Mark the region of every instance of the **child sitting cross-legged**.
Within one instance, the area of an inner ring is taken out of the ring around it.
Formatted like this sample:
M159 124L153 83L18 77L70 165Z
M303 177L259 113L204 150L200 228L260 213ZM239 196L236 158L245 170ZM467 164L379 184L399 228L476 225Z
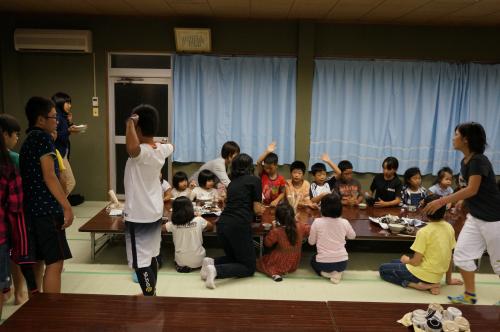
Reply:
M180 196L173 201L172 210L172 221L166 223L166 230L172 233L175 250L175 264L177 272L183 273L187 273L202 266L202 262L206 255L203 245L203 238L202 231L209 230L213 227L208 221L201 217L195 216L193 206L191 200L185 196Z
M264 241L266 247L276 247L269 253L257 260L257 270L271 277L273 280L278 282L283 280L282 275L295 271L300 263L303 238L307 236L308 232L308 226L295 222L295 215L293 207L285 201L279 204L275 211L276 223L276 228L272 229L267 235Z
M445 205L433 214L428 216L428 222L426 226L418 231L414 242L410 248L415 252L412 258L406 255L401 256L400 260L394 260L389 263L383 264L379 267L379 272L382 279L395 284L420 290L428 290L435 295L440 293L440 283L443 276L446 272L446 283L449 285L461 285L462 281L458 279L451 279L452 263L452 251L455 246L455 235L453 227L443 219L446 209ZM424 199L425 204L438 199L441 196L431 195Z

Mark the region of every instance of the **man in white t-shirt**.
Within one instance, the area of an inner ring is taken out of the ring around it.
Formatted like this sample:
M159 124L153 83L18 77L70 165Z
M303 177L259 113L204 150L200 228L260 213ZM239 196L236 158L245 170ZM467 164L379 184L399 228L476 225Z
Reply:
M127 120L126 129L126 149L129 156L125 167L124 182L126 199L124 209L126 247L128 263L130 267L134 268L144 296L155 296L158 265L156 258L159 254L160 250L163 209L163 196L162 185L158 179L166 158L171 155L174 149L173 145L154 142L154 137L158 130L159 117L158 112L155 108L149 105L138 105L132 112L132 116Z

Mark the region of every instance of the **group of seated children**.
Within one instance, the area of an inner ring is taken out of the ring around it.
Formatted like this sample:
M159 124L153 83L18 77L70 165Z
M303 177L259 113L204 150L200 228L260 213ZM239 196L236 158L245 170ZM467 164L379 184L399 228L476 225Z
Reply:
M275 281L282 281L284 275L295 271L300 263L302 246L306 238L310 245L316 245L317 253L311 258L311 266L316 273L336 284L340 282L342 273L347 268L348 256L345 246L346 239L354 239L356 235L349 222L341 217L343 205L358 205L364 199L359 181L353 178L353 164L345 159L337 165L324 153L321 158L334 172L333 176L328 177L325 163L317 163L311 166L312 184L305 179L306 167L303 161L294 161L290 166L291 178L287 180L278 173L278 157L274 152L276 144L272 142L258 159L256 168L262 182L262 200L264 205L275 206L275 227L265 236L264 245L271 250L257 260L257 270L269 276ZM403 255L400 260L381 265L380 274L383 279L404 286L439 293L439 283L443 274L448 271L446 280L448 284L460 284L458 280L451 279L450 259L455 240L453 228L443 220L445 210L441 209L430 217L430 225L419 232L411 249L415 251L413 258ZM192 201L218 199L220 191L216 190L217 178L211 171L205 169L198 172L197 181L199 186L191 188L186 172L177 172L173 178L173 188L167 192L165 197L174 199L172 221L167 223L167 230L173 233L176 268L178 272L189 272L193 269L200 268L205 255L202 232L213 227L210 223L194 214ZM383 161L383 173L375 176L370 187L371 193L368 197L375 207L402 206L420 206L439 197L453 193L452 185L453 171L447 167L441 169L434 184L428 191L421 186L421 173L417 167L409 168L404 174L404 186L397 176L398 160L392 156ZM315 219L311 226L299 222L296 213L298 206L320 208L322 217Z

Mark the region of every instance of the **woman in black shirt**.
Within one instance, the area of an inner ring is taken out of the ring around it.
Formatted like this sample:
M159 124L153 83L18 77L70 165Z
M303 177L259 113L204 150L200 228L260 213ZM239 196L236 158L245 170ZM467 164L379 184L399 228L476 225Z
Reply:
M246 277L254 275L256 267L256 258L252 235L251 223L256 213L261 214L262 187L260 179L253 175L253 160L248 154L240 154L232 161L231 174L231 181L227 190L227 200L225 208L216 225L218 238L224 249L225 255L214 259L206 257L202 262L201 276L205 283L207 288L215 288L214 278Z
M428 204L423 211L427 213L432 213L448 203L457 202L457 208L461 207L463 199L469 210L465 223L459 235L453 258L454 262L459 268L464 281L465 294L454 297L448 297L452 303L474 304L478 301L475 292L475 277L474 273L477 268L475 260L481 258L486 248L490 257L490 261L495 273L500 276L500 191L496 182L494 170L488 158L483 154L486 146L486 135L483 127L477 123L472 122L461 124L456 127L453 142L454 148L462 152L464 157L461 163L461 179L467 184L464 188L449 196L445 196Z

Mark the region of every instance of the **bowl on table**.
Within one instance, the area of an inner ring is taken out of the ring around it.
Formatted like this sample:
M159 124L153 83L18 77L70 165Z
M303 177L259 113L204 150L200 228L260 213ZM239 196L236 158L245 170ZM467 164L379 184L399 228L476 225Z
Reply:
M400 233L405 229L405 225L399 224L394 224L390 223L392 224L388 224L389 228L391 232L391 233L395 234L399 234Z
M270 223L262 223L262 226L265 231L267 231L271 230L271 229L273 225Z
M366 209L367 208L367 204L365 203L359 203L358 205L359 209Z

